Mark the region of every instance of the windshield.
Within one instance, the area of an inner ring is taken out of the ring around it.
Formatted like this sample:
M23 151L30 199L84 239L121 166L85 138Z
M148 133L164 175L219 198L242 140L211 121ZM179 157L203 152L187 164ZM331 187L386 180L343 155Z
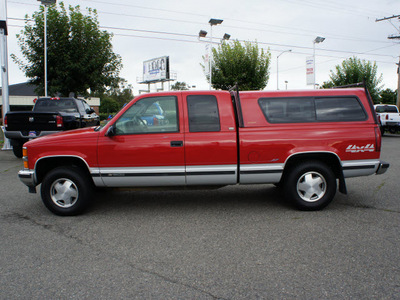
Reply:
M41 112L65 112L74 113L78 112L77 108L75 104L74 100L70 99L50 100L52 99L38 99L35 105L34 110L34 111Z

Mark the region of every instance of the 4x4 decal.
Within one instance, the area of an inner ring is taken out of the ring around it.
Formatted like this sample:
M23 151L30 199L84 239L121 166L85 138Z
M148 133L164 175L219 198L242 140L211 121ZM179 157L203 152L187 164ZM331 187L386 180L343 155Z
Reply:
M368 144L365 146L350 145L346 148L346 152L357 153L362 152L360 153L369 152L373 152L375 151L375 147L374 144Z

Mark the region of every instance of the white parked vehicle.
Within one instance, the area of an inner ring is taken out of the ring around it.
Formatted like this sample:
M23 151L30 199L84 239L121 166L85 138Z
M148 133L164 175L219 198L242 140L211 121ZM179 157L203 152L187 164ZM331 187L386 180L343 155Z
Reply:
M385 130L386 130L392 133L400 132L400 114L397 106L395 105L379 104L378 105L374 105L375 111L381 124L381 128L382 134L382 136Z

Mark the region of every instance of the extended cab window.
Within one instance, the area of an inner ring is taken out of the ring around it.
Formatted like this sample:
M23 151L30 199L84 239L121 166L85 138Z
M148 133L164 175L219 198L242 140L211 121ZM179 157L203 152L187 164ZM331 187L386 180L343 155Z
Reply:
M356 97L320 97L316 98L310 97L300 97L296 98L263 98L259 99L259 104L268 122L273 123L295 123L318 122L335 122L358 121L362 121L367 119L367 116L362 106Z
M145 98L138 101L133 105L119 118L115 124L117 135L148 133L158 133L179 132L177 100L175 96L166 96L164 97L155 97Z
M217 99L214 95L191 95L187 97L188 114L189 120L189 132L213 132L220 131L220 123Z

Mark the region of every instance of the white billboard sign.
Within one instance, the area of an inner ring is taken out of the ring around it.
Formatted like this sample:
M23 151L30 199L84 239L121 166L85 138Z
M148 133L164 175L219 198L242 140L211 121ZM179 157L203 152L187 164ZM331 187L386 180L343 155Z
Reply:
M143 62L143 81L146 82L153 82L162 81L170 79L169 76L170 72L169 71L169 56L163 56L165 57L161 57L149 60Z
M315 73L314 57L312 56L308 56L310 57L306 57L306 79L307 85L314 85L314 71Z

